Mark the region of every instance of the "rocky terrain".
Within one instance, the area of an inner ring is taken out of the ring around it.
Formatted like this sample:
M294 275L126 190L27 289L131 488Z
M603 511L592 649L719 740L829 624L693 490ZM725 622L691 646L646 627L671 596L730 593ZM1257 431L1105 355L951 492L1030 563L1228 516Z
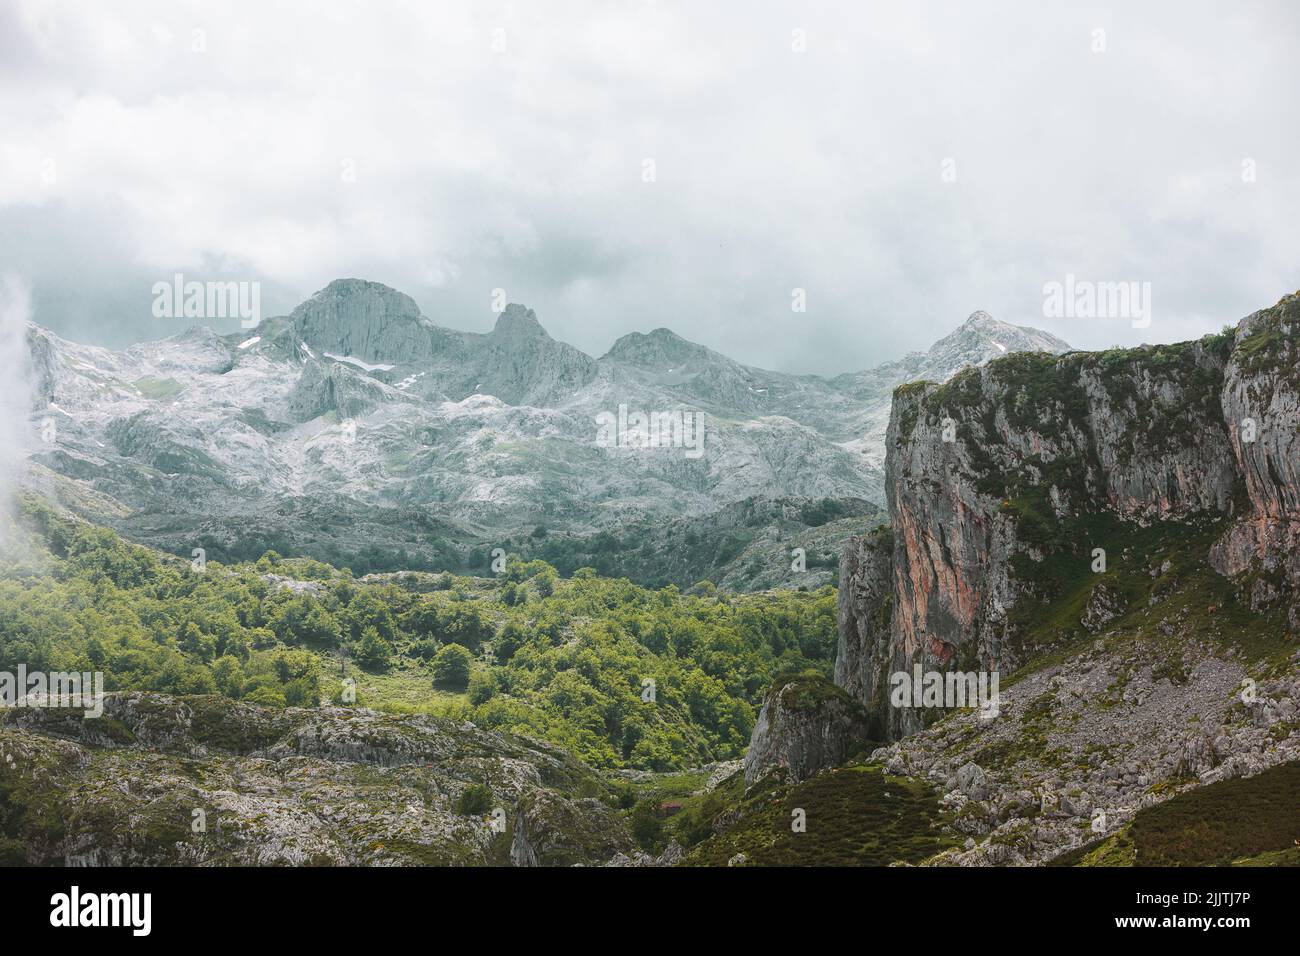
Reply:
M609 806L609 785L559 748L429 716L402 717L345 707L266 709L219 698L130 693L106 695L103 718L85 720L80 711L22 708L0 710L0 833L0 856L7 865L560 865L604 862L634 849L623 818Z
M1177 675L1169 673L1169 647L1115 636L1060 664L1034 672L1001 694L1001 716L987 721L972 713L957 713L933 727L871 754L891 774L923 778L943 794L941 804L954 815L953 828L966 838L964 846L928 860L932 865L995 865L1041 863L1073 849L1123 831L1139 811L1206 784L1246 777L1300 758L1296 700L1300 700L1300 651L1290 658L1281 676L1261 679L1249 704L1242 699L1243 680L1260 678L1261 669L1208 643L1180 642Z
M215 698L117 694L99 723L41 710L5 711L0 737L4 853L17 862L251 862L686 865L840 864L987 865L1291 861L1300 830L1292 783L1300 758L1300 473L1300 295L1195 342L1092 353L1017 352L960 371L935 358L942 379L896 387L885 442L885 515L850 494L748 495L661 521L633 504L621 523L587 528L588 558L617 552L647 575L656 552L681 552L672 575L712 562L734 588L756 580L787 586L788 542L806 540L809 563L829 573L827 551L852 527L839 562L838 645L833 684L811 672L779 676L764 699L743 765L635 779L597 774L556 748L439 718L389 716L347 708L265 710ZM378 367L394 348L425 362L436 395L393 400L434 422L452 403L546 417L562 412L456 395L472 376L519 401L550 402L567 389L610 389L617 375L701 409L763 410L740 366L722 364L699 380L664 378L709 357L660 332L625 342L613 360L584 360L564 349L496 381L498 345L441 330L384 292L372 331L346 341L356 361ZM325 431L322 415L356 415L356 440L385 419L385 403L387 370L338 361L282 378L287 403ZM113 468L69 481L80 431L44 455L46 487L143 527L164 518L120 499L109 473L123 481L152 437L100 455ZM250 346L299 354L296 359L254 354L255 362L295 362L336 334L344 300L325 292ZM998 675L993 709L896 701L894 674ZM322 450L333 471L302 467L293 480L318 492L326 481L366 483ZM449 499L438 520L479 534L510 509L499 500L474 524ZM551 349L516 309L500 331L507 341L524 334L533 358ZM739 526L757 530L704 557L691 551ZM541 554L567 533L557 522L528 537ZM175 415L150 407L139 413L176 431ZM400 498L405 477L387 474L375 484ZM109 415L97 425L108 438L132 427ZM649 480L637 464L609 481ZM206 831L190 829L194 810L205 811ZM700 484L701 499L726 493Z
M1037 863L1122 832L1138 812L1201 786L1253 776L1300 758L1300 585L1294 534L1300 523L1300 346L1300 296L1291 295L1216 336L1178 345L1061 356L1020 355L960 373L945 384L920 382L896 390L886 460L889 525L849 542L840 567L840 637L834 680L871 715L868 735L890 742L870 757L888 773L922 779L934 786L965 843L929 860L949 864ZM891 698L891 674L923 672L1000 672L1000 705L996 717L969 708L898 706ZM764 739L764 752L781 753L785 743ZM797 735L815 735L806 714ZM842 727L838 708L823 723Z
M202 327L119 352L74 344L34 325L27 333L34 380L35 483L49 482L41 468L79 483L76 505L135 539L187 557L196 546L222 560L255 558L268 548L377 571L413 567L483 571L493 548L511 545L566 568L603 559L611 572L687 585L706 576L740 589L785 582L793 547L818 553L799 582L814 587L834 580L833 563L850 525L828 526L828 518L865 518L883 498L883 437L893 386L920 376L942 381L963 367L1022 349L1064 350L1063 341L977 313L933 348L866 372L829 379L771 372L745 366L663 329L624 336L598 359L550 337L529 308L511 304L488 334L457 332L422 316L412 298L377 283L348 279L333 282L286 316L268 318L248 333L220 336ZM618 416L621 405L631 412L690 412L704 416L703 448L637 448L601 441L596 416ZM655 558L621 558L629 549L609 545L610 536L643 536L652 528ZM714 542L707 550L680 540L703 534Z

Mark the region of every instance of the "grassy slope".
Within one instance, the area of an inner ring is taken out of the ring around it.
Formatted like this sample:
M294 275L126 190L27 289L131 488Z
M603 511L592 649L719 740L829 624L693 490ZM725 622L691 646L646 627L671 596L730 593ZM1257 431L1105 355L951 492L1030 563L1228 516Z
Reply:
M1183 658L1182 643L1189 637L1211 641L1224 651L1231 649L1266 672L1282 667L1296 648L1287 638L1282 608L1256 613L1250 609L1248 596L1254 573L1234 582L1219 576L1203 560L1209 546L1223 531L1223 523L1160 523L1144 528L1100 516L1086 516L1065 534L1077 542L1077 554L1054 552L1042 563L1025 568L1041 581L1046 599L1016 608L1029 664L1002 681L1010 687L1023 675L1069 658L1102 639L1117 651L1136 641L1161 656L1170 678L1177 681ZM737 788L727 807L741 814L738 824L701 844L687 856L687 864L723 865L737 853L745 853L751 863L809 865L882 865L897 861L917 862L959 841L937 830L944 820L932 793L919 781L898 780L861 767L849 767L791 788L768 788L746 800ZM1137 823L1090 850L1089 865L1135 865L1135 839L1148 857L1166 843L1166 865L1194 862L1183 847L1203 838L1196 821L1227 815L1217 803L1184 802L1200 789L1140 814ZM1244 835L1259 823L1273 834L1273 840L1246 844L1241 854L1268 866L1298 863L1291 840L1300 837L1299 779L1268 776L1262 786L1239 780L1219 785L1216 794L1229 794L1226 807L1238 803L1236 795L1263 787L1262 801L1239 803L1262 816L1238 822ZM1078 624L1093 588L1100 583L1123 598L1126 608L1107 628L1107 636L1090 635ZM797 805L809 810L807 834L790 834L789 810ZM1106 547L1109 569L1100 575L1091 571L1091 547ZM905 799L884 796L886 778L897 788L912 788ZM996 766L1015 755L988 753L979 762ZM1289 811L1292 826L1262 822ZM1025 746L1042 746L1032 726L1027 728ZM818 830L813 825L823 812L835 825ZM1158 821L1163 836L1152 836L1151 821ZM897 817L904 809L916 818L908 822Z
M1223 781L1183 793L1164 803L1141 810L1128 825L1118 833L1058 858L1051 866L1159 866L1300 865L1300 762L1292 762L1271 768L1250 778Z
M684 861L686 865L725 866L735 855L745 853L747 865L845 866L850 865L884 866L897 862L916 863L958 842L955 837L940 830L946 821L933 791L922 782L890 776L872 765L852 765L823 774L793 787L763 782L738 802L739 818L735 824L693 848ZM797 808L806 812L806 832L792 831L792 814Z

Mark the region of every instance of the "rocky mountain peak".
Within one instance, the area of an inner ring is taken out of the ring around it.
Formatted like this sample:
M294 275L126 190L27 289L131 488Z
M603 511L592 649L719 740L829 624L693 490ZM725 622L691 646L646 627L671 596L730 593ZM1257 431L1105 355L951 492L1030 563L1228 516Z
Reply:
M647 333L633 332L620 337L603 357L622 363L651 368L669 368L683 365L692 359L701 360L716 359L726 361L723 357L704 346L686 340L669 329L661 327Z
M986 311L978 310L969 315L962 325L933 345L924 355L916 377L939 381L943 381L967 365L979 365L1007 354L1024 351L1043 351L1060 354L1071 350L1071 346L1063 340L1042 330L1016 325L998 320Z
M353 318L360 318L373 313L381 313L388 316L415 319L420 318L420 309L411 297L397 290L378 282L353 278L340 278L331 282L293 310L292 317L308 322L321 319L332 311L343 311Z
M432 325L422 318L419 307L411 297L378 282L348 278L335 280L294 309L290 316L291 323L300 338L319 351L371 361L403 359L428 352L427 346L421 347L423 325Z
M830 379L752 368L662 327L622 336L600 361L548 334L531 308L513 302L486 332L457 331L424 318L413 299L378 282L340 278L285 315L267 318L262 328L219 336L201 331L117 353L29 335L41 409L52 403L59 424L57 450L44 452L42 464L117 496L140 516L187 514L152 526L142 537L181 553L229 513L250 516L235 548L272 528L318 547L353 553L363 546L434 556L428 528L407 521L405 508L416 508L456 526L441 537L465 543L540 524L581 534L666 513L716 522L709 527L759 529L787 518L737 519L729 509L756 497L883 501L885 434L894 386L928 375L926 352L867 372ZM622 404L649 410L695 408L711 416L703 462L670 453L634 458L593 449L595 417ZM941 373L1002 354L990 341L1012 342L1013 331L958 335ZM306 531L294 516L301 502L326 502L340 520ZM335 432L337 416L358 419L358 439L343 452ZM311 456L301 454L303 433L320 437ZM160 470L176 480L162 486L141 476ZM617 518L591 502L622 502ZM253 496L241 489L276 475ZM205 505L188 511L198 487Z
M494 327L494 335L501 337L516 338L520 337L539 338L551 338L540 323L532 309L517 303L510 303L499 316Z

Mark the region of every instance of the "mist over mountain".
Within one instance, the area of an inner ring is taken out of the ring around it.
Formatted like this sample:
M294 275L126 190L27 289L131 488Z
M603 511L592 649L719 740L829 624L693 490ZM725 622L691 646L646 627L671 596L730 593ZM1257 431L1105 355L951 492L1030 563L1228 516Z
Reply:
M251 558L270 548L379 570L400 567L483 569L493 548L525 549L567 570L586 564L646 581L688 584L705 576L738 587L825 584L842 541L883 503L884 435L893 387L920 378L944 381L960 370L1018 350L1065 352L1067 344L1045 332L1008 325L978 311L928 350L858 373L830 378L779 373L746 366L663 328L622 337L599 359L551 337L530 308L510 303L487 334L450 330L425 317L411 298L380 283L340 278L284 316L265 319L256 329L224 336L200 327L119 352L71 343L36 325L27 330L37 390L33 415L57 425L33 462L75 507L139 540L182 555L200 546L216 557ZM636 422L699 415L703 443L695 450L682 444L682 432L639 432ZM602 418L620 423L612 439L599 431ZM795 548L804 548L811 567L796 570Z

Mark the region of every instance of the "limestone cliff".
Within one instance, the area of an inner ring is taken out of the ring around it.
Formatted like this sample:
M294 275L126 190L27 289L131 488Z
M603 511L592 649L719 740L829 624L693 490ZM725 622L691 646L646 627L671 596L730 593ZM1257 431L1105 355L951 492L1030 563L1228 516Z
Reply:
M1291 296L1222 333L1182 344L1056 356L1023 352L961 373L942 385L922 381L896 389L886 447L886 480L892 544L879 537L850 542L841 565L839 684L869 708L891 738L914 732L927 723L921 711L889 707L881 688L884 675L920 664L927 670L996 669L1008 674L1032 656L1025 635L1042 627L1044 608L1080 585L1099 553L1125 544L1131 531L1169 523L1186 529L1216 524L1227 529L1209 551L1209 560L1222 574L1264 573L1254 587L1258 604L1290 602L1292 625L1300 621L1300 547L1300 388L1295 345L1300 299ZM1117 612L1114 593L1098 582L1096 593L1081 591L1089 631Z
M919 382L896 389L885 452L890 526L849 542L841 559L840 630L835 682L868 709L874 734L894 741L871 755L890 774L924 779L944 793L939 801L966 842L926 862L963 865L1042 863L1072 852L1133 859L1132 820L1145 809L1206 785L1259 775L1300 757L1300 654L1293 641L1300 614L1300 298L1294 295L1222 332L1194 342L1092 353L1013 355L939 383ZM918 665L925 671L998 671L1003 681L995 720L971 708L892 706L890 676Z
M1211 550L1211 562L1224 574L1237 576L1258 563L1266 575L1256 583L1252 599L1258 609L1292 594L1300 583L1300 345L1300 293L1284 298L1276 307L1244 319L1237 333L1237 345L1227 366L1221 396L1223 417L1229 429L1233 459L1245 485L1248 511ZM1300 629L1300 603L1291 598L1289 625Z

